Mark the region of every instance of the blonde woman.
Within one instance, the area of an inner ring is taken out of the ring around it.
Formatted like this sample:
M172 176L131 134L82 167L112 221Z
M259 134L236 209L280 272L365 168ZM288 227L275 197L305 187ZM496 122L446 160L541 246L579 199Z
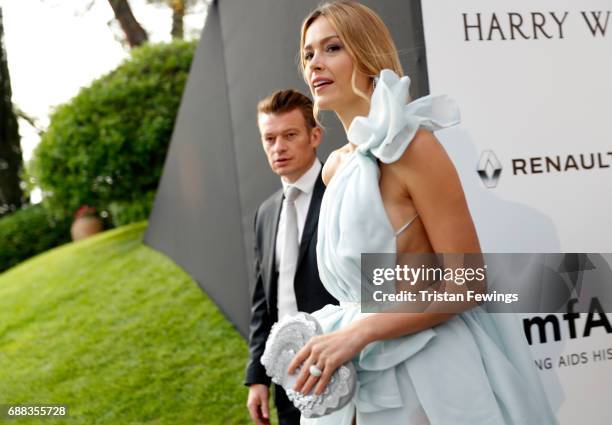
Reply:
M320 395L339 365L351 359L357 369L358 385L352 402L340 410L317 419L302 419L303 423L345 425L438 424L442 425L515 424L551 425L557 423L545 397L524 338L513 323L469 310L456 314L437 313L361 314L359 306L360 292L360 256L362 252L416 252L469 253L480 252L479 242L456 170L432 131L459 123L459 113L454 103L444 96L428 96L410 103L408 97L409 80L404 77L395 46L385 25L373 11L357 2L340 1L323 4L303 21L300 49L303 75L312 92L317 110L333 110L347 131L348 143L331 154L322 172L327 187L320 214L317 254L321 279L327 290L341 302L340 306L329 305L314 313L326 334L313 338L296 355L288 368L291 374L302 364L294 389L306 394L313 390ZM310 374L313 365L323 373Z

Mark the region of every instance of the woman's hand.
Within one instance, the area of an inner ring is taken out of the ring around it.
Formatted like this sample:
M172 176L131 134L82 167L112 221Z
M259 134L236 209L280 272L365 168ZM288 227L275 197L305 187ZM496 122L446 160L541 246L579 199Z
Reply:
M367 343L364 333L350 325L340 330L311 338L307 344L296 354L288 368L288 373L293 374L296 368L303 365L293 389L303 394L308 394L318 381L315 394L320 395L327 385L336 369L359 353ZM321 377L312 376L309 370L312 365L316 365L322 372Z

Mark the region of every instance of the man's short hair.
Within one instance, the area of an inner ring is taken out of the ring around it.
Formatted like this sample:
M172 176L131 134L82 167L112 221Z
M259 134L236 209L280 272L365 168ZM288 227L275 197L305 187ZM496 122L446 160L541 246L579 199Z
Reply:
M257 106L258 113L271 114L280 114L293 111L295 109L299 109L303 115L307 128L309 131L316 127L317 123L313 114L313 103L310 98L299 92L292 89L280 90L261 100Z

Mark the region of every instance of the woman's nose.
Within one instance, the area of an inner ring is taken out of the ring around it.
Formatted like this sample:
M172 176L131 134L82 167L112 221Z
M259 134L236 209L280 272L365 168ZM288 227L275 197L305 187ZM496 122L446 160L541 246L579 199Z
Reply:
M319 71L323 69L324 65L321 56L318 52L314 52L312 57L308 65L311 72L316 70Z

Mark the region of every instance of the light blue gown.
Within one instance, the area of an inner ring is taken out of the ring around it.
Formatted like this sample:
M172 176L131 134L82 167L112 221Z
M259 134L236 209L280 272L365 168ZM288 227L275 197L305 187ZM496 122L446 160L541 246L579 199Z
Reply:
M501 424L552 425L557 423L543 390L527 344L516 318L512 315L488 314L480 310L472 309L430 329L391 340L373 342L353 359L358 373L358 385L353 401L341 410L317 419L301 419L304 425L350 425L356 413L358 425L394 425L398 424L465 425ZM379 170L377 159L384 163L391 163L399 158L413 139L419 126L433 131L460 123L460 115L456 104L445 96L427 96L407 104L410 79L405 77L400 78L390 70L383 70L372 96L369 116L356 118L348 130L348 140L358 147L335 174L325 192L320 210L317 256L321 280L328 291L341 302L341 306L329 305L313 313L326 333L336 331L367 314L360 312L360 253L396 253L395 234L385 211L379 189Z

